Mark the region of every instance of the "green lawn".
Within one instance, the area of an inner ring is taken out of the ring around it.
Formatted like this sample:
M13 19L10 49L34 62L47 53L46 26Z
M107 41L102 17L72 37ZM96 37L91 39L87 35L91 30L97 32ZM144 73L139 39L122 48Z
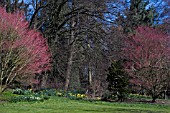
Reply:
M170 113L170 105L166 105L150 104L140 104L114 103L110 103L98 101L99 102L93 102L77 100L72 100L61 97L51 97L50 99L43 102L33 102L31 103L27 102L9 103L0 103L0 113Z

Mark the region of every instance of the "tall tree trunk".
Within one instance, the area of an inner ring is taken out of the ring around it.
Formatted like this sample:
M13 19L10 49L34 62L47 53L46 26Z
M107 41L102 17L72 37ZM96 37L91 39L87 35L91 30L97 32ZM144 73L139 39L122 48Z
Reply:
M88 82L91 87L92 84L92 69L89 63L88 72Z
M73 47L74 49L73 45L74 46L72 43L70 50L70 52L67 65L66 78L64 91L65 89L65 91L69 89L68 88L70 82L71 72L73 61L74 50Z
M46 74L42 76L41 88L44 88L42 89L47 88L47 83L48 75Z
M70 33L71 34L70 37L69 43L70 47L69 56L67 65L66 78L64 90L66 90L64 91L68 90L69 85L71 76L71 72L73 63L74 49L75 44L74 46L75 42L75 31L73 30L75 27L76 23L73 17L70 22L71 26ZM71 3L71 10L74 10L74 0L72 0Z

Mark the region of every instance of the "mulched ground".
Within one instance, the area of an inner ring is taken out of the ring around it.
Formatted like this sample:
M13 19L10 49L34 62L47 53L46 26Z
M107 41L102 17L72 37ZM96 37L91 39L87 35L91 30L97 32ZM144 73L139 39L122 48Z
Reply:
M154 104L161 104L170 105L170 100L157 99L156 102L153 103L152 100L144 99L137 99L129 98L127 99L126 99L122 102L131 103L141 103ZM121 101L113 100L106 100L104 101L111 102L119 102Z
M144 103L157 104L163 104L170 105L170 100L157 99L156 102L153 103L151 100L141 99L129 99L131 98L127 99L126 98L125 102L130 103Z

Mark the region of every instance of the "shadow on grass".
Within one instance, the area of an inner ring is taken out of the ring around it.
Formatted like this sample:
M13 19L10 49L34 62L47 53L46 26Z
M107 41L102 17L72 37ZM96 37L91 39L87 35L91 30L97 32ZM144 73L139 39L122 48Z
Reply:
M103 113L105 112L114 113L167 113L169 112L159 111L154 111L146 110L132 109L125 109L121 108L111 109L106 108L108 109L98 110L85 110L83 111L88 112L91 113L89 112L94 112L101 113L99 112Z

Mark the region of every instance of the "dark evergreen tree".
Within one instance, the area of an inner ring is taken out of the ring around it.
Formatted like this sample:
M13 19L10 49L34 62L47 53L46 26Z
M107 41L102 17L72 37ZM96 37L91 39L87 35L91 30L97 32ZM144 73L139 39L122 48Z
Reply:
M118 97L118 101L123 101L127 95L128 93L128 88L127 90L128 82L128 76L124 70L124 68L122 64L122 61L118 60L120 61L114 61L108 69L108 71L107 80L109 84L108 85L108 90L112 92L112 94Z

